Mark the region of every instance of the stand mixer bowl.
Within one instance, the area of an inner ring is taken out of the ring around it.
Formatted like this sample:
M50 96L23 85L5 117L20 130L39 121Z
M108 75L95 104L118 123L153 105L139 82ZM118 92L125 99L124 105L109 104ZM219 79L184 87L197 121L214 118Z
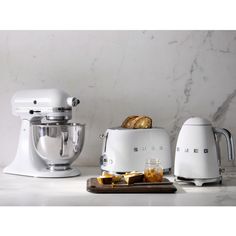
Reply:
M85 125L80 124L76 123L68 123L64 124L56 123L50 123L46 124L36 124L32 125L32 135L34 147L36 151L39 156L46 164L49 170L54 171L66 170L70 169L70 164L76 160L81 152L83 147L84 142L85 130Z

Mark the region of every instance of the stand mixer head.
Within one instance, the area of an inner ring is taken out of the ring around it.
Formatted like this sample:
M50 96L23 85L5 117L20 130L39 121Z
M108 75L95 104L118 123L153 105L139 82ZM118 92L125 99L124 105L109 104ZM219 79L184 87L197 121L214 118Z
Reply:
M66 122L72 118L72 107L76 106L80 103L79 99L70 96L63 91L56 89L39 89L37 90L26 90L17 92L13 97L11 102L12 104L12 109L13 115L18 116L23 120L28 120L31 122L36 122L40 121L45 117L47 121Z
M79 155L83 147L85 130L85 126L77 123L67 123L72 117L72 107L79 105L79 100L58 89L40 89L38 90L30 90L20 91L15 94L12 99L12 111L14 115L19 116L22 120L19 142L16 156L14 160L9 166L4 169L4 173L16 174L39 177L65 177L76 176L80 174L79 169L69 166Z

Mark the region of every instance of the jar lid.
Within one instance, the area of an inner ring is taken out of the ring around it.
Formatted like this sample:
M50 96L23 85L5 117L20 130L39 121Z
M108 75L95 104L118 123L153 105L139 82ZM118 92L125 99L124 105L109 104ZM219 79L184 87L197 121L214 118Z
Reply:
M150 159L146 159L146 164L150 164L155 165L156 164L160 164L160 160L158 159L152 158Z

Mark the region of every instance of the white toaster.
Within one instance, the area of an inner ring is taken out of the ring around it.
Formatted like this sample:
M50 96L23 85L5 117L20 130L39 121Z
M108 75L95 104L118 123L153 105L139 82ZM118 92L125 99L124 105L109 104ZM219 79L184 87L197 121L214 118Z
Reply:
M104 139L103 142L102 154L100 160L100 164L101 170L107 171L111 173L122 173L132 171L144 171L145 165L146 160L153 158L159 159L163 168L165 173L170 172L172 165L171 155L170 140L168 133L162 128L140 129L128 129L118 127L120 128L110 128L106 130L105 134L100 136Z

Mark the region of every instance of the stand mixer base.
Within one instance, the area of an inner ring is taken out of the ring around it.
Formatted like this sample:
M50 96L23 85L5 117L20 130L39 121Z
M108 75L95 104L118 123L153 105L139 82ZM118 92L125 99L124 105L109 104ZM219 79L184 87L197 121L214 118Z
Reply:
M57 170L52 171L45 168L46 169L36 170L15 170L7 168L3 170L5 171L2 172L9 174L26 176L42 178L58 178L73 177L81 175L79 169L75 167L71 167L70 169L65 170L61 170L55 171Z

